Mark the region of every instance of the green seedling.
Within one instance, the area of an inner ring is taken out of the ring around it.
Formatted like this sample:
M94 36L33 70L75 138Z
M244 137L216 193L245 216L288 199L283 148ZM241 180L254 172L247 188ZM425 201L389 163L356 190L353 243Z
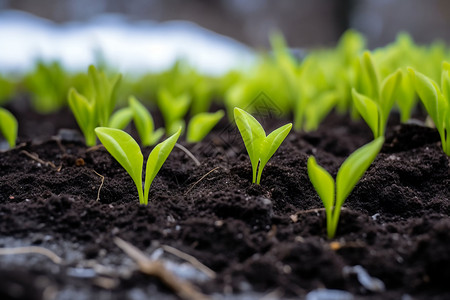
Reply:
M307 163L307 169L310 180L322 201L325 207L327 223L327 234L330 239L334 238L339 220L341 208L344 202L360 179L376 157L380 150L384 142L384 137L380 137L358 149L346 159L338 171L335 182L331 175L322 167L318 165L314 157L310 156Z
M338 101L337 92L333 91L328 91L320 94L317 97L314 102L310 102L305 111L305 117L304 130L307 131L317 130L321 122L328 114L334 107Z
M16 144L17 135L18 129L18 124L17 120L12 113L5 109L0 107L0 131L5 138L11 148L14 148Z
M396 91L400 85L402 74L400 70L388 76L380 83L379 77L371 56L369 52L365 52L361 59L361 71L360 80L357 84L358 91L355 87L352 90L353 101L357 110L373 132L375 138L382 136L384 136L387 123L390 112L395 102Z
M150 113L144 105L137 100L134 96L129 96L129 106L132 110L133 114L133 119L139 135L143 146L150 146L156 144L161 138L164 134L165 130L161 128L154 130L154 122L152 117Z
M251 115L243 110L236 107L234 110L235 121L243 139L246 148L250 158L253 174L252 179L252 183L260 184L262 172L265 166L286 137L290 131L292 127L291 123L285 125L275 130L267 136L261 124Z
M178 127L185 127L184 117L188 111L191 100L189 95L185 93L178 96L175 96L166 89L162 87L158 94L158 106L163 116L165 122L165 126L168 134L172 134L177 131Z
M77 123L85 137L86 146L94 146L96 143L96 136L94 131L97 126L110 126L110 118L115 106L115 91L121 78L120 74L116 75L111 81L107 78L104 72L98 71L92 64L88 70L88 75L89 79L84 96L73 88L69 89L69 105L76 119ZM117 119L113 121L113 125L121 126L124 124L116 124L126 121L123 119L119 120ZM125 117L123 115L115 118Z
M394 96L397 101L397 105L400 112L400 119L402 123L406 123L407 121L411 119L411 114L417 103L417 99L413 83L411 78L406 71L402 71L402 77L401 82Z
M214 113L200 113L194 116L190 121L187 128L186 140L190 143L196 143L202 141L204 138L212 129L224 116L224 110L220 110Z
M444 62L442 66L441 83L441 90L435 81L424 75L410 68L409 70L415 89L426 109L430 117L433 121L440 135L443 150L446 155L450 156L450 63Z
M97 127L95 131L99 139L109 153L115 158L131 177L137 187L140 204L148 205L149 192L152 182L174 147L181 133L181 128L174 134L156 146L151 152L148 158L145 171L145 178L144 189L142 185L143 163L143 155L139 146L135 140L127 133L118 129L103 127Z

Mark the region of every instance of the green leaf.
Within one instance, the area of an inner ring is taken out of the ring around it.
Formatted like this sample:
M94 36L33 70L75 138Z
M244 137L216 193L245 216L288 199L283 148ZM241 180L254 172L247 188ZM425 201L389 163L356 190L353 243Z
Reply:
M336 179L336 202L335 206L336 210L340 210L340 208L354 187L374 160L379 152L384 142L384 137L381 136L353 152L343 163L338 172Z
M402 76L400 84L398 88L395 93L395 97L397 100L397 104L399 108L401 116L401 122L406 123L411 117L411 113L416 104L416 96L413 84L412 83L411 76L407 76L409 74L402 70Z
M116 111L111 117L108 124L108 127L112 128L121 129L125 129L132 119L133 117L133 110L129 107L125 107Z
M374 101L366 96L359 93L354 89L352 89L353 102L357 110L373 132L375 139L384 133L380 132L380 120L379 105Z
M234 115L235 121L243 139L246 148L252 165L253 175L252 183L256 182L257 171L260 158L260 148L260 140L265 139L266 135L264 129L256 119L248 113L241 109L236 107L234 110Z
M154 122L152 117L150 113L144 105L137 100L134 96L129 96L129 105L133 112L134 118L134 122L136 126L138 132L143 146L147 146L154 145L161 138L164 133L164 129L160 129L154 132Z
M376 100L380 99L379 98L379 77L374 63L371 55L369 51L365 51L362 56L362 63L363 73L367 80L365 83L367 85L366 88L371 93L366 94Z
M200 142L224 116L224 110L220 110L214 113L200 113L194 116L190 121L188 125L186 138L187 142L192 143Z
M96 138L94 130L96 126L97 122L94 105L89 102L84 96L80 94L72 87L69 91L69 98L68 100L70 109L74 115L78 125L83 133L85 140L87 146L94 146L96 143Z
M410 68L408 68L416 91L419 97L422 101L428 113L432 119L436 126L440 132L442 127L438 115L439 109L438 105L441 93L437 85L433 80L422 74Z
M143 156L140 147L132 137L127 133L119 129L103 127L98 127L94 130L101 142L109 153L113 156L132 178L138 190L139 198L141 204L145 204L147 202L143 196L142 182Z
M331 218L331 213L333 209L335 200L335 184L334 180L328 172L322 167L318 165L314 157L310 156L307 163L307 169L309 178L314 187L323 203L327 214L327 219Z
M400 87L402 75L401 70L397 70L397 71L393 73L386 77L381 86L381 96L379 101L379 105L381 109L381 126L385 127L391 110L395 102L395 98L396 92Z
M18 124L17 120L12 113L11 113L7 110L3 108L0 108L0 131L3 135L11 148L14 148L16 144L17 135L18 129Z
M287 136L292 128L292 124L290 123L275 130L271 133L262 141L262 145L260 147L260 163L258 169L257 179L256 183L259 184L261 178L262 172L266 164L276 151Z
M328 91L324 92L317 96L316 100L308 105L306 108L305 113L306 118L304 127L305 131L310 131L318 129L320 123L334 107L338 99L335 91Z
M253 183L259 184L262 172L267 162L273 155L292 128L292 124L287 124L275 130L267 137L263 128L257 120L248 113L241 109L236 107L234 110L234 115L235 121L240 132L251 161L253 174L252 179Z
M144 204L148 204L148 198L150 187L155 177L171 152L177 141L183 129L180 127L177 132L168 138L164 141L158 144L151 152L147 161L146 168L146 172L144 192L144 196L145 200Z

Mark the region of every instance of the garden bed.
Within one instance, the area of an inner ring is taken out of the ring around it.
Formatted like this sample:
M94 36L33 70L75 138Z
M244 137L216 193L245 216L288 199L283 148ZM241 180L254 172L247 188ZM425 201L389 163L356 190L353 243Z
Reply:
M199 166L180 149L175 148L153 182L148 206L140 206L136 188L130 177L103 147L88 148L69 131L57 134L59 128L76 129L76 123L68 111L46 117L44 122L31 112L17 114L21 130L17 147L0 154L0 247L35 246L47 248L63 260L37 253L0 256L0 294L23 299L173 299L178 297L171 286L161 280L164 276L148 276L138 270L134 261L121 249L117 237L141 250L147 257L163 261L170 272L190 282L202 293L216 299L286 299L303 297L313 290L324 288L348 291L354 296L345 299L449 299L448 284L450 277L450 159L442 151L436 130L418 125L392 125L388 127L386 141L379 155L344 204L335 240L327 240L325 217L322 203L308 178L306 162L311 153L334 177L342 162L357 148L370 141L372 134L365 124L334 113L323 122L318 131L307 133L291 132L265 168L260 185L251 184L251 165L238 131L224 119L203 142L193 145L181 142L201 162ZM286 122L271 119L264 127L271 130ZM355 274L365 270L371 277L369 284ZM176 252L174 248L197 259L204 267ZM144 148L145 158L152 148ZM42 248L30 248L34 253Z

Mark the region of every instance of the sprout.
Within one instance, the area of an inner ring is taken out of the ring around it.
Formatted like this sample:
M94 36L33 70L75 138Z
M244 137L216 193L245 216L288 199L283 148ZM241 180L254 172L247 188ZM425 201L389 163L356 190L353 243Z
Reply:
M148 205L148 200L150 187L156 175L171 152L181 133L181 127L176 133L157 145L151 152L146 163L144 190L142 186L143 160L143 155L139 146L136 142L130 135L123 131L118 129L103 127L97 127L95 131L98 137L109 153L116 159L132 178L137 188L139 197L140 204Z
M18 127L18 123L16 119L12 113L5 109L0 107L0 131L3 135L11 148L15 147L16 143Z
M440 90L436 82L424 75L410 68L409 71L416 91L424 105L429 115L433 121L440 135L443 150L446 155L450 156L450 64L444 61L441 79L441 88Z
M190 121L188 125L186 138L187 142L192 143L200 142L224 116L224 110L220 110L214 113L200 113L194 116Z
M135 97L131 96L129 98L129 105L132 110L134 122L140 137L143 146L150 146L156 144L161 138L164 134L165 130L161 128L154 130L154 122L152 117L150 113L145 106L138 101Z
M110 118L115 106L115 90L122 75L117 75L110 81L103 72L99 71L91 64L88 71L90 79L87 94L88 96L80 94L73 87L69 91L69 105L85 138L85 142L87 146L94 146L96 143L96 138L94 130L98 126L109 126ZM113 125L120 126L124 124L118 124L125 120L119 120L115 119Z
M400 85L402 74L400 69L386 77L380 85L378 74L369 52L365 52L362 57L361 62L361 77L357 85L358 91L354 87L352 90L352 94L355 107L373 132L375 138L382 136L384 136L388 118L393 105L395 101L395 95L396 91ZM363 90L363 94L359 92Z
M187 112L188 111L191 100L188 94L185 93L178 96L177 97L170 93L167 89L164 88L159 91L158 96L158 106L163 116L165 122L165 126L168 134L172 134L177 131L178 127L184 127L185 124L183 119Z
M263 128L255 118L243 110L236 107L234 110L235 121L242 136L243 140L251 161L253 174L252 183L260 184L261 175L264 168L268 161L279 147L290 131L292 127L291 123L285 125L275 130L267 136Z
M347 158L339 169L336 179L336 184L331 176L325 169L318 165L314 157L310 156L307 163L308 173L310 180L322 201L325 207L327 223L327 234L330 239L334 237L336 232L342 205L357 183L374 160L379 152L384 142L384 137L380 137L358 149Z

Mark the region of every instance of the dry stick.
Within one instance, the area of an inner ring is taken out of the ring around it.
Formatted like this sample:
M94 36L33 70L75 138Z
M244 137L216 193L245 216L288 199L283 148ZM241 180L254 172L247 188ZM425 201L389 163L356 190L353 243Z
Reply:
M194 161L197 166L200 166L200 162L198 160L188 149L181 145L177 143L176 142L175 146L183 151Z
M184 194L185 195L186 195L200 182L207 176L211 173L219 168L221 168L219 167L221 166L217 167L211 170L204 175L197 181L193 184L192 185Z
M21 150L21 153L25 154L25 155L41 164L52 167L53 168L58 172L61 170L62 166L62 164L58 167L53 163L49 161L45 161L39 158L37 154L32 154L25 150Z
M51 260L56 264L61 264L64 260L56 254L50 250L42 247L36 246L28 246L26 247L2 248L0 248L0 255L6 255L27 254L40 254L45 256Z
M197 291L189 282L180 280L169 271L165 267L160 261L155 261L151 260L141 251L129 243L115 236L114 241L119 248L120 248L137 263L140 271L145 274L159 278L162 282L172 289L178 296L186 300L207 300L211 298Z
M99 201L100 199L100 192L102 188L104 183L105 177L97 172L93 169L92 170L93 172L100 177L101 177L101 183L99 187L96 201Z
M188 262L193 266L204 273L205 274L209 277L213 279L216 277L216 273L211 269L205 265L203 264L197 259L195 257L188 254L180 250L170 246L166 245L162 245L163 250L184 260Z
M99 149L104 147L103 144L100 144L93 146L87 149L86 152L86 153L89 152L95 151Z

